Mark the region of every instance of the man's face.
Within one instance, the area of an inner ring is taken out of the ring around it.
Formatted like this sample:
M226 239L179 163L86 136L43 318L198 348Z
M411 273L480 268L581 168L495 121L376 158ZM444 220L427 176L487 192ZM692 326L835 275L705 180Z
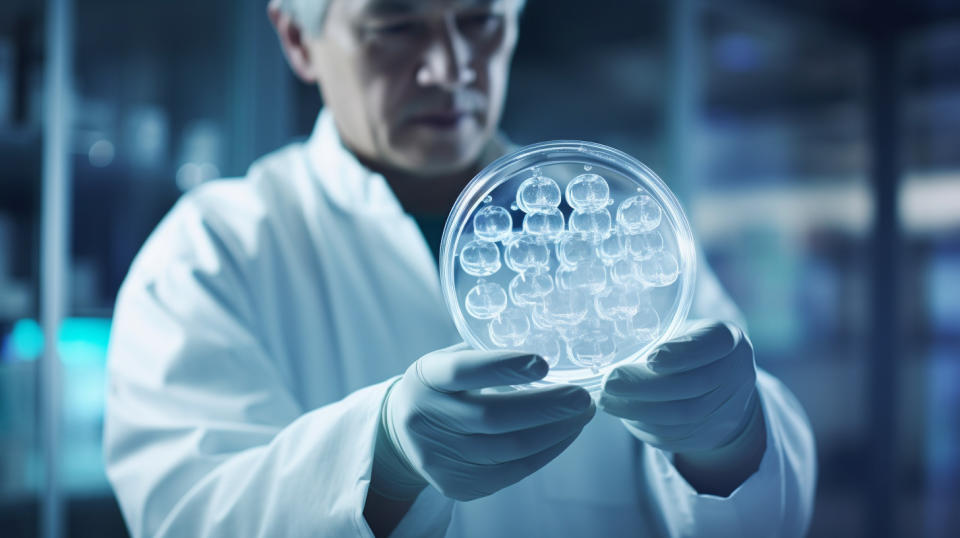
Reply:
M306 38L324 100L334 113L339 131L346 145L365 159L415 175L430 176L459 172L474 164L499 123L508 80L509 67L517 37L517 0L332 0L320 36Z

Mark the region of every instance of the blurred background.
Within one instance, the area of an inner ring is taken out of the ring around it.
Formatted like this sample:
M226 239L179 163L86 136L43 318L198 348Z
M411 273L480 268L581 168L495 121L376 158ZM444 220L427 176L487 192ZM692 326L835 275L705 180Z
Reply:
M614 1L530 0L524 18L503 127L512 140L523 144L558 138L593 140L623 149L659 171L684 202L709 260L745 314L760 365L780 377L799 397L814 424L820 468L813 536L956 536L960 523L960 5L949 0ZM287 70L265 15L265 0L146 1L116 0L5 0L0 3L0 534L7 536L125 536L125 527L104 475L101 453L105 353L115 295L134 255L154 226L182 193L213 177L241 175L256 157L308 134L321 104L316 89L299 84ZM55 345L60 360L51 363L43 353Z

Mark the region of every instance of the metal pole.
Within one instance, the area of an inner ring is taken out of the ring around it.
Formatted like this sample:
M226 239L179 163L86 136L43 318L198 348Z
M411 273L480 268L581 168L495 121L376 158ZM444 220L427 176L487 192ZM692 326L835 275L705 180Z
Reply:
M896 535L897 460L896 456L897 436L896 419L897 415L901 319L901 273L899 264L902 236L897 210L897 198L900 179L900 78L899 29L896 18L895 1L881 1L870 9L876 9L874 22L868 32L869 72L868 101L869 135L872 151L871 172L875 202L875 212L871 248L871 328L869 397L870 421L869 445L870 461L867 496L869 501L867 535L877 537Z
M63 501L58 480L61 419L61 368L57 347L57 337L66 306L67 289L66 274L69 252L68 226L69 218L70 177L71 82L72 0L48 0L46 8L46 53L43 146L41 277L41 312L44 337L44 352L40 362L43 455L45 475L41 510L40 535L46 538L58 538L63 535Z

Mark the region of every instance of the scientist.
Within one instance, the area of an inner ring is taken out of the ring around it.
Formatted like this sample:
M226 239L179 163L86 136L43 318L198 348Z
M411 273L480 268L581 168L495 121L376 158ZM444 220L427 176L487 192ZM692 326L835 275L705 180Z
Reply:
M267 9L290 65L299 78L320 88L326 106L310 139L268 155L254 164L244 178L210 182L184 196L156 229L136 258L119 295L109 352L109 381L104 443L107 472L133 536L710 536L796 536L804 534L811 516L816 464L811 430L799 403L775 378L756 368L751 343L739 327L737 311L708 269L700 272L692 318L684 332L654 352L648 363L618 367L607 377L597 405L582 388L566 386L511 392L480 390L543 378L548 368L543 358L510 351L473 351L461 343L441 298L435 259L438 226L464 184L483 166L510 149L497 131L518 31L520 0L274 0Z

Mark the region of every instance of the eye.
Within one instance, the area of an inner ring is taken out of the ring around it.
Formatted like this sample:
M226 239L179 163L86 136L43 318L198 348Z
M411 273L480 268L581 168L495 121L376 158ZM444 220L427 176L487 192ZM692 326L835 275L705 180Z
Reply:
M424 29L424 25L421 21L411 20L399 20L395 21L372 24L367 27L367 31L373 36L388 37L406 37L419 35Z
M412 33L416 31L416 25L413 23L406 22L408 23L402 23L390 24L372 29L376 33L386 35L399 35Z
M464 33L477 34L486 33L494 31L501 26L504 15L492 12L466 14L458 17L458 24Z

